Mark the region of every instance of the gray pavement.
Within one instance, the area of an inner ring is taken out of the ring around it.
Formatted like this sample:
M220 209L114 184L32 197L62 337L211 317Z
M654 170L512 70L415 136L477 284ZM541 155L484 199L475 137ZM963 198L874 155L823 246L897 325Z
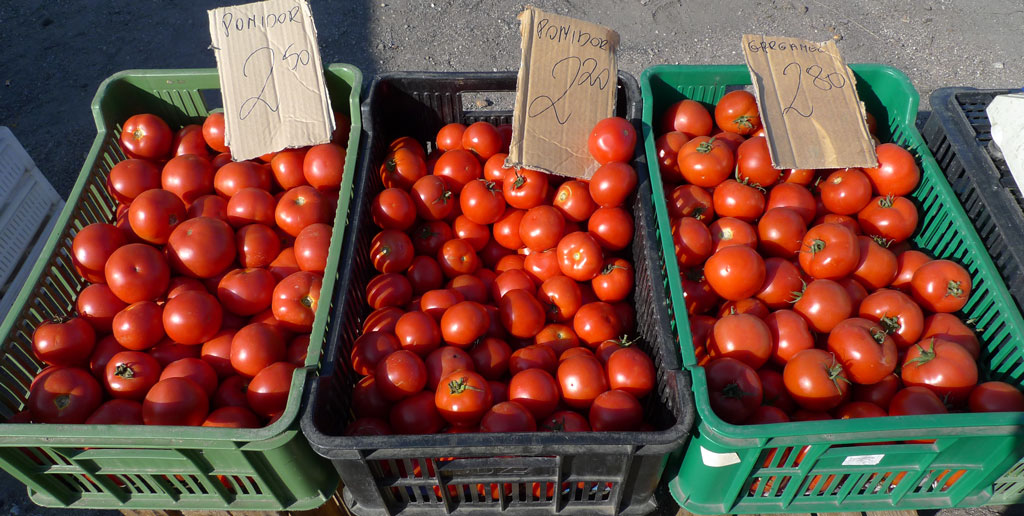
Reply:
M707 64L743 63L738 38L745 32L801 37L813 40L836 39L847 62L878 62L893 65L907 73L921 95L924 111L931 91L941 86L1024 87L1024 0L850 0L728 0L691 2L671 0L534 0L538 7L608 25L620 33L619 68L636 75L650 65L664 63ZM68 195L95 135L89 104L103 78L123 69L215 67L207 26L206 9L233 2L89 1L58 0L40 1L0 0L0 124L10 127L61 195ZM367 82L378 72L401 70L466 71L517 70L519 60L518 14L524 2L472 0L355 0L335 2L311 0L324 62L350 62L361 69ZM25 499L23 486L4 475L0 480L0 514L73 514L37 508ZM995 514L989 509L962 512L976 516ZM108 514L94 510L74 514ZM941 511L944 516L961 511Z

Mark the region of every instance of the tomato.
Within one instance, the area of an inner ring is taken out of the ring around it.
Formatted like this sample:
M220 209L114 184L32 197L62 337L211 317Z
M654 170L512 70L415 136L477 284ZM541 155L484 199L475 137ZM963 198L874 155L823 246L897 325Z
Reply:
M501 150L502 142L501 137L495 127L491 124L485 121L479 121L468 126L462 134L462 148L473 153L482 161L486 161Z
M296 261L293 247L288 247L281 250L279 254L270 263L267 267L276 280L279 281L291 274L300 271ZM249 254L248 250L244 249L239 253L240 262L245 261L242 265L245 266L248 262L249 258L244 258L242 254Z
M76 309L80 317L90 324L98 332L110 332L112 320L117 313L128 305L116 297L106 284L93 284L85 287L79 294L76 301Z
M138 401L121 399L114 399L106 402L101 405L85 420L85 424L92 425L143 425L142 412L142 405Z
M311 186L322 191L337 190L341 185L346 155L346 149L339 145L332 143L314 145L306 153L303 160L303 175L307 183Z
M206 392L207 396L213 396L217 390L218 382L218 378L216 373L212 367L206 362L198 358L182 358L165 366L159 377L159 380L170 378L180 377L187 378L195 382Z
M467 348L477 339L485 334L490 324L490 319L488 313L481 304L470 301L464 301L454 304L446 310L440 320L440 326L443 339L447 344Z
M602 165L612 162L627 162L633 157L637 138L636 130L626 119L619 117L611 117L599 121L590 132L588 139L588 149L592 157Z
M894 374L889 374L880 381L869 385L854 385L852 389L852 400L857 401L869 402L887 411L893 397L902 387L900 379Z
M959 405L968 400L970 392L978 382L978 369L972 355L958 344L933 337L909 347L900 373L905 386L921 386L929 388L946 401L954 405Z
M205 141L208 146L218 152L228 152L228 147L224 144L225 126L225 118L223 112L218 112L209 114L202 125L202 133Z
M629 212L619 206L609 208L600 208L595 211L588 222L588 232L602 248L612 251L616 251L624 249L632 242L634 229L633 219Z
M752 248L756 248L758 241L758 233L756 229L748 223L733 217L724 217L716 220L710 224L709 229L711 234L714 253L726 247L736 245L743 245Z
M309 148L301 148L297 149L285 149L276 153L270 162L270 168L276 184L283 190L289 190L289 189L308 184L305 179L303 171L303 163Z
M269 417L282 412L286 407L293 374L297 367L293 364L286 362L277 362L262 370L250 381L247 389L246 396L249 405L254 412L265 417Z
M676 187L672 190L666 200L670 217L674 218L693 217L708 226L715 217L712 195L705 189L695 185L685 184Z
M881 237L894 243L902 242L912 235L917 225L918 215L915 205L908 199L904 197L883 197L879 196L872 199L857 215L857 219L866 234Z
M766 138L755 135L739 145L736 154L737 178L742 181L763 187L768 187L778 182L781 176L781 170L775 169L772 165Z
M692 136L710 135L713 127L713 120L711 114L701 103L688 99L684 99L670 106L662 115L659 132L679 131Z
M141 193L130 205L128 218L133 231L141 239L154 244L166 244L169 236L180 223L186 219L186 207L179 198L169 191L158 189L153 189ZM109 229L107 233L114 233ZM118 238L112 235L111 238Z
M981 349L978 339L973 330L954 315L946 313L935 313L924 319L922 331L920 338L924 340L935 337L954 342L961 345L977 360Z
M750 425L759 424L768 424L789 422L790 419L786 412L773 406L766 405L758 406L755 411L744 423Z
M530 208L523 217L519 226L519 237L523 244L530 249L538 252L548 250L556 247L563 236L565 231L565 220L555 207L543 205Z
M738 301L726 301L722 303L719 309L718 316L723 317L735 314L749 314L757 317L763 320L768 316L770 312L767 306L761 300L754 298L746 298Z
M232 428L257 428L262 426L258 417L249 408L237 406L230 406L217 408L209 414L203 422L202 426L207 427Z
M206 395L198 384L186 378L170 378L156 383L147 393L143 402L143 421L148 425L200 426L206 418L209 408L209 402Z
M160 171L152 162L142 159L127 159L116 164L110 170L106 185L109 192L119 203L128 204L144 191L161 188Z
M383 396L376 387L376 379L372 376L367 376L360 379L353 388L352 397L352 409L357 417L369 417L386 418L391 407L392 403Z
M212 338L220 330L222 318L222 307L215 297L205 292L193 291L187 291L167 301L163 309L163 325L168 337L178 343L191 345L200 344Z
M382 231L373 237L371 244L370 257L376 270L383 273L401 272L407 270L414 258L414 249L411 239L401 231L388 229ZM296 261L298 262L299 251L296 247Z
M629 164L618 162L611 162L603 165L595 171L589 182L589 192L592 199L600 206L606 208L611 208L623 205L636 188L637 180L637 173Z
M434 175L442 177L453 192L457 195L461 193L465 185L482 177L482 168L480 162L475 155L466 150L458 149L447 151L439 157L433 171Z
M903 389L896 393L893 397L889 407L889 416L937 414L943 414L949 412L941 399L932 391L926 388L918 386L911 386Z
M211 163L204 157L191 154L185 154L173 158L165 164L161 173L161 182L162 188L176 195L185 205L189 205L200 197L214 192L215 178L215 172ZM231 164L224 166L230 171Z
M266 267L274 263L281 253L281 243L275 232L268 225L258 224L249 224L238 229L236 233L236 255L241 266L245 268L251 268ZM291 254L294 258L294 249Z
M876 153L879 167L864 169L875 193L881 196L905 196L915 189L920 179L920 171L913 157L908 151L893 143L887 143L876 146Z
M540 430L544 431L561 432L588 432L592 430L587 419L576 412L567 410L563 410L551 414L540 426Z
M896 277L891 284L891 287L905 292L910 293L911 289L911 282L916 271L923 265L931 261L931 257L922 252L915 250L907 250L897 255L897 273Z
M867 319L859 318L851 318L841 322L829 333L827 350L835 355L847 373L846 378L853 383L867 385L877 383L893 372L897 365L897 348L891 337L885 333L880 325Z
M804 409L820 411L830 410L841 404L849 395L850 384L845 369L834 354L820 349L808 349L794 355L787 363L783 372L783 376L786 387L793 399Z
M430 434L439 432L445 425L445 421L438 412L435 403L435 394L431 392L419 392L391 406L389 414L389 422L392 430L398 434Z
M860 260L860 247L856 235L847 227L837 224L820 224L809 229L804 236L799 257L799 262L802 269L811 276L818 279L836 279L844 277L856 269Z
M509 169L503 178L502 191L508 205L515 209L527 210L543 203L547 196L548 186L548 179L545 173L529 169Z
M205 217L199 217L182 222L170 236L167 243L168 256L171 266L179 273L198 278L211 278L223 272L234 262L236 250L234 230L222 220Z
M451 346L443 346L430 353L424 361L427 372L427 382L426 387L430 390L435 390L439 384L441 378L451 373L461 370L474 371L474 363L472 357L465 351L459 348Z
M102 400L102 389L97 381L86 371L80 368L56 366L41 373L32 383L26 404L31 416L31 421L36 423L57 424L75 424L84 422L100 405Z
M503 182L505 174L511 168L505 168L504 163L509 154L504 152L500 152L493 155L485 161L483 169L483 179L494 182L499 183Z
M600 274L592 280L591 284L598 299L607 302L616 302L625 300L633 290L634 269L631 263L621 258L607 258Z
M663 182L667 184L677 183L681 178L677 163L678 152L685 143L691 139L691 137L681 132L675 131L670 131L659 136L656 141L655 145L659 168Z
M557 253L556 249L550 249L540 252L534 252L524 258L523 269L534 283L537 285L550 278L561 274Z
M231 344L236 331L229 329L222 329L212 338L203 344L200 350L200 358L208 363L214 370L217 374L219 378L226 378L235 374L235 372L230 362L231 348Z
M998 381L990 381L979 384L971 391L968 402L970 412L1024 412L1024 395L1015 387L1007 383Z
M608 303L597 301L582 305L573 317L573 329L581 341L592 348L607 340L620 336L623 332L622 322L613 306Z
M772 352L772 337L768 325L760 318L749 314L734 314L722 317L715 324L707 344L707 349L711 358L728 357L739 360L749 365L756 370L766 363Z
M450 307L460 302L468 300L458 290L450 289L438 289L426 292L422 296L420 302L420 310L432 317L435 321L440 322L445 311ZM474 301L479 303L485 300L481 298Z
M716 415L728 423L735 424L742 424L757 407L763 402L763 391L760 379L754 369L745 363L732 358L724 357L710 361L705 367L708 386L708 394L711 406Z
M332 234L332 227L321 222L304 227L295 240L294 249L296 261L301 270L315 272L323 274L327 264ZM409 244L411 251L412 247L410 239Z
M407 270L405 274L413 289L414 293L418 294L437 289L443 286L443 273L439 265L433 258L426 256L416 256Z
M884 417L888 415L887 411L879 406L869 402L859 401L854 401L839 406L835 411L836 419L871 418L869 417Z
M728 178L733 172L735 160L732 150L729 145L720 140L710 138L706 136L698 136L685 144L680 150L677 157L677 165L684 180L699 187L712 188Z
M247 316L254 315L271 307L272 295L276 282L272 274L265 269L249 268L247 269L236 269L229 272L220 280L217 289L217 296L225 310L238 315Z
M562 274L576 281L589 281L598 275L603 264L603 253L598 241L589 234L581 232L575 232L562 237L557 246L557 251L559 258L559 264Z
M713 251L713 243L711 233L705 224L693 217L685 217L675 221L672 225L672 232L676 258L681 267L694 267L703 264Z
M412 285L404 275L393 273L386 273L375 276L366 286L366 295L367 301L371 308L377 309L389 306L403 306L409 303L413 295ZM310 297L307 302L312 301Z
M865 207L872 198L872 189L870 181L861 169L855 168L837 169L818 184L822 201L826 209L833 213L845 215L853 215Z
M524 289L532 292L535 286L527 273L521 269L510 269L504 271L496 277L491 287L491 296L495 304L499 304L503 296L508 292L515 289Z
M561 390L563 399L569 407L581 410L589 408L597 396L608 390L608 384L605 372L600 362L595 357L578 356L565 359L558 364L557 377Z
M442 417L453 425L471 425L477 423L484 414L493 404L489 385L483 376L471 371L461 370L448 374L441 379L435 394L435 404Z
M124 351L111 356L104 371L104 379L107 390L112 396L119 399L142 400L151 387L157 383L160 378L162 365L149 354L137 351Z
M269 191L271 187L270 176L261 165L251 162L231 162L218 169L214 175L213 181L214 189L219 196L229 199L245 188L256 188Z
M728 300L737 300L751 297L759 291L764 281L766 272L763 259L751 248L744 246L730 246L719 250L710 257L705 264L704 270L709 285L721 297Z
M575 333L571 326L558 323L552 323L547 325L534 337L534 344L550 347L558 358L566 350L580 345L578 336Z
M230 358L231 365L237 373L251 378L264 368L284 358L286 349L282 337L269 326L261 323L252 323L242 328L236 332L231 341Z
M162 315L163 307L152 301L141 301L128 306L115 316L112 323L113 335L120 345L131 350L144 350L150 348L164 338L165 332L162 321Z
M803 316L812 330L821 333L828 333L840 322L853 314L852 302L848 293L840 284L832 280L816 279L807 284L803 291L796 296L797 300L793 306L793 310Z
M537 430L535 419L527 409L517 402L507 401L496 404L485 413L480 422L480 432L533 432Z
M636 399L641 399L654 390L657 381L655 365L649 356L641 350L635 347L625 347L616 350L609 356L605 365L607 372L609 388L621 390L633 395Z
M435 139L438 147L441 151L446 151L456 149L463 149L462 144L465 132L467 128L465 125L458 123L449 123L439 130Z
M329 223L328 205L324 196L313 187L304 185L289 190L278 200L275 210L275 224L290 236L297 236L302 229L311 224L319 222Z
M914 274L911 281L910 288L914 298L923 308L933 312L949 313L957 311L964 307L972 291L972 281L968 272L961 266L955 262L948 260L934 260L920 266Z
M762 368L756 372L762 384L763 396L763 402L765 406L771 406L779 409L788 414L793 413L796 409L796 404L790 396L785 387L783 376L780 372L767 368Z
M159 362L161 366L165 366L170 363L184 358L200 358L201 348L200 346L178 344L167 338L165 338L147 351L152 356ZM230 338L227 343L230 344Z
M279 282L273 291L272 308L274 316L288 328L297 331L309 332L311 330L319 299L322 281L322 277L314 273L303 271L292 274Z
M565 322L571 320L582 305L582 294L577 283L566 276L558 275L544 281L539 288L537 296L544 306L549 319L555 322Z
M895 254L880 245L871 238L862 235L857 237L860 250L860 259L856 269L852 272L852 277L862 284L866 289L875 290L889 286L897 274L897 259Z
M593 431L637 431L643 419L643 409L635 397L626 391L618 390L609 390L602 393L595 398L589 410L589 422Z
M782 309L771 313L765 318L764 322L768 328L771 339L771 350L770 357L773 362L783 366L797 353L814 347L814 337L803 317L791 310Z
M860 317L866 318L879 324L886 333L890 334L899 349L905 349L917 342L922 336L924 321L924 316L920 306L905 294L899 291L888 289L881 289L867 296L861 304L859 311Z
M112 335L108 335L98 340L89 358L89 369L95 377L102 378L105 373L105 368L111 357L118 353L127 349L121 346Z
M427 370L423 360L413 352L406 350L399 350L393 352L377 362L374 373L377 383L377 388L384 397L392 401L397 401L415 394L423 389L427 382Z
M225 378L218 387L216 392L211 400L214 407L218 408L229 406L243 407L248 409L249 407L246 397L247 388L251 378L239 375L233 375Z
M744 90L736 90L725 94L719 100L714 111L715 123L723 130L746 136L755 133L761 126L761 119L757 107L756 100L752 94Z
M227 221L236 228L255 223L270 225L275 224L275 212L277 202L271 194L265 190L258 188L243 188L229 200L226 209Z
M120 142L122 147L130 157L156 160L167 156L171 149L173 134L166 122L156 115L150 114L138 114L128 118L124 123L120 138Z
M501 219L493 225L493 239L501 246L510 250L516 250L524 246L520 236L519 229L526 212L522 210L507 208Z
M464 240L458 239L453 239L444 243L437 256L437 260L446 277L451 278L464 274L471 274L477 270L480 266L480 259L470 244ZM411 260L411 245L410 247L410 262Z
M807 188L793 183L780 183L771 188L765 210L767 211L775 208L783 207L791 209L799 214L805 225L811 224L815 218L817 209L815 198Z
M552 348L548 346L533 344L518 349L513 352L509 360L509 373L514 376L522 371L535 368L544 370L554 375L560 358L555 354Z
M469 353L474 365L473 369L488 380L498 380L507 372L512 351L508 344L503 340L491 337L485 337L472 347Z
M802 290L804 282L796 265L789 261L778 257L773 257L765 259L765 267L766 273L764 282L755 297L760 300L773 310L790 307L794 298L794 293Z
M92 353L96 340L96 335L94 329L85 319L77 317L46 321L36 328L32 336L34 354L40 360L51 365L71 366L85 364Z
M421 312L408 312L400 317L396 323L394 332L402 349L407 349L423 357L427 355L439 347L441 343L441 332L437 322L428 314ZM361 338L367 337L367 333ZM390 336L386 334L380 334Z
M803 245L803 239L807 231L805 222L796 211L785 207L777 207L769 210L763 215L757 225L758 237L758 248L764 255L774 257L791 258L798 255Z

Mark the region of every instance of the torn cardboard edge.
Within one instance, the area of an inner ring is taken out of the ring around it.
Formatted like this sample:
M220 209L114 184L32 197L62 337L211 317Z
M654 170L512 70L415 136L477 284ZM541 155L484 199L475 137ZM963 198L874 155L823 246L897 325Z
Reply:
M241 161L281 150L329 142L336 126L324 75L313 16L306 0L268 0L263 2L216 8L208 11L212 44L217 61L225 116L225 143L231 148L232 160Z
M617 65L615 52L620 38L615 31L593 23L543 11L528 5L519 15L521 38L521 62L517 77L517 89L513 115L513 136L505 166L538 170L553 174L578 178L589 178L599 166L589 153L587 143L590 130L598 121L614 115L617 86Z
M866 110L856 91L856 79L832 40L819 43L793 38L745 34L742 39L743 51L751 76L756 101L765 129L772 165L778 169L798 168L811 169L877 166L877 159L865 118Z

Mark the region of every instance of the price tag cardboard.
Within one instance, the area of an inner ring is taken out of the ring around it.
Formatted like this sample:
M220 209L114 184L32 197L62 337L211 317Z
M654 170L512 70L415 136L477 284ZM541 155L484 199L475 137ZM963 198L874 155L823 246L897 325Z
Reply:
M589 179L598 166L587 150L587 142L590 131L597 122L614 114L617 83L616 49L620 40L617 33L599 25L543 11L528 6L518 17L521 23L522 51L513 119L513 135L506 167L524 167L566 176Z
M270 0L208 10L212 46L217 59L225 116L225 141L230 147L233 160L244 160L288 148L329 142L335 124L323 73L314 23L308 3L304 0Z
M747 34L743 36L742 43L766 134L772 163L775 168L808 168L874 167L878 164L874 146L865 121L864 108L857 94L855 78L838 51L834 41L819 43L793 38Z

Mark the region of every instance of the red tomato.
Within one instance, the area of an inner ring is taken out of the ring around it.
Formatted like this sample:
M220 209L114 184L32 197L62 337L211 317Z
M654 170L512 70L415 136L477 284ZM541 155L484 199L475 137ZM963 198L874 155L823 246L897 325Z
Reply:
M410 233L416 254L431 256L435 256L438 252L443 244L454 237L453 231L449 225L442 221L430 221L422 224L414 228Z
M783 182L799 184L805 186L810 186L816 177L816 170L812 169L784 169L780 179Z
M936 414L943 414L949 412L942 400L933 392L927 388L916 386L904 388L895 394L889 406L889 416Z
M394 332L397 337L396 342L401 348L411 351L422 357L426 356L441 345L441 332L437 322L428 314L421 312L408 312L400 317L396 323ZM374 334L365 334L356 341L357 347L360 340ZM379 335L392 336L384 333ZM372 374L369 372L361 374Z
M207 293L195 291L189 291L180 294L174 298L167 301L163 309L163 325L168 337L178 343L191 345L200 344L210 339L220 330L222 318L222 307L215 297Z
M605 363L608 379L609 388L625 391L638 399L642 399L654 389L657 381L655 365L649 356L643 351L635 347L623 347L612 352Z
M503 340L497 338L485 337L476 344L469 352L474 364L474 370L488 380L498 380L507 372L512 351L508 344Z
M602 393L608 390L606 374L602 365L595 357L578 356L565 359L558 365L557 376L565 404L572 408L580 410L589 409L594 400Z
M151 114L138 114L128 118L125 122L120 137L120 142L122 147L130 157L156 160L166 157L171 149L173 135L167 123L158 116Z
M438 159L433 169L433 174L443 178L453 193L457 195L461 193L465 185L482 177L482 167L480 162L474 154L466 150L454 149L443 153Z
M764 321L768 328L771 339L771 350L770 357L774 363L784 366L795 354L814 347L814 338L806 322L802 316L791 310L781 309L769 314Z
M501 136L493 125L485 121L479 121L468 126L462 134L462 148L473 153L482 161L486 161L501 150L502 142Z
M592 430L587 419L576 412L565 410L552 413L540 426L540 430L556 432L588 432Z
M612 162L603 165L595 171L589 182L589 192L592 199L601 207L610 208L623 205L636 188L637 180L637 173L630 165L620 162Z
M589 422L593 431L637 431L643 419L643 410L636 398L627 392L620 390L609 390L598 395L594 400L589 411Z
M760 300L773 310L790 307L794 298L794 293L803 289L803 280L797 267L794 263L781 258L773 257L765 259L765 267L766 273L764 282L755 297Z
M701 265L712 254L713 248L712 236L706 225L694 217L684 217L672 223L672 231L676 257L681 267L693 267Z
M198 384L186 378L172 378L160 381L149 390L143 402L143 419L146 425L199 426L205 421L209 408L209 402L206 395Z
M767 406L775 407L788 414L792 413L796 410L796 406L785 387L783 376L780 372L767 368L763 368L757 371L758 376L761 381L763 390L763 403Z
M799 257L799 262L802 269L811 276L818 279L836 279L841 278L855 271L860 261L860 247L856 235L847 227L837 224L820 224L809 229L804 236Z
M629 212L620 207L602 208L596 210L588 221L588 232L602 248L612 251L618 251L624 249L632 242L634 229L633 219Z
M442 346L429 354L425 361L425 365L427 372L427 381L426 388L432 391L437 388L441 379L451 373L461 370L474 371L474 363L470 355L462 349L452 346Z
M447 344L467 348L477 339L486 333L490 324L490 316L481 304L470 301L464 301L455 304L446 310L440 321L442 337Z
M275 154L270 162L270 166L275 182L282 190L286 190L307 184L303 171L303 164L308 148L301 148L297 149L285 149Z
M96 340L96 335L94 329L84 318L72 317L67 319L58 319L51 321L46 321L36 328L32 336L32 347L36 358L48 364L66 366L85 365L93 351Z
M933 337L927 340L919 342L908 349L901 371L901 376L905 386L921 386L929 388L942 398L953 405L959 405L967 401L970 392L978 382L978 369L972 355L958 344Z
M508 292L515 289L523 289L532 292L535 287L533 282L525 271L521 269L509 269L502 271L495 279L491 287L491 296L495 304L499 304L503 296Z
M236 233L236 255L241 266L245 268L253 268L266 267L272 264L281 253L281 243L275 232L268 226L260 224L251 224L239 228ZM291 254L294 256L294 249Z
M897 350L894 340L876 323L864 318L850 318L836 325L828 336L827 350L835 355L847 373L847 379L852 383L868 385L876 383L893 373L897 365Z
M911 201L904 197L883 197L879 196L872 199L857 215L857 219L866 234L880 237L895 243L903 242L912 235L917 225L918 219L917 209Z
M879 324L885 332L891 335L899 349L905 349L917 342L922 336L924 317L922 310L910 297L899 291L888 289L881 289L867 296L862 302L859 309L860 317L866 318Z
M261 426L259 419L252 411L245 407L232 406L218 408L211 412L203 422L202 426L207 427L232 428L257 428Z
M481 265L479 257L471 245L466 241L459 239L452 239L443 244L437 256L437 260L442 270L447 278L453 278L460 275L467 274L471 274L477 270Z
M246 395L249 406L258 414L267 417L283 412L286 407L293 374L297 368L294 364L286 362L277 362L262 370L251 380L248 386Z
M332 234L331 226L321 223L316 223L305 227L296 237L294 247L296 261L301 270L319 273L323 274L327 264ZM411 240L409 244L411 250Z
M336 190L340 188L346 156L346 149L334 143L329 143L312 146L305 155L303 162L303 174L307 183L317 189L324 191Z
M785 207L777 207L769 210L763 215L757 225L759 241L758 248L764 255L776 257L789 258L797 256L803 245L803 240L807 230L805 222L796 211Z
M413 294L412 286L407 278L401 274L391 273L376 275L366 286L366 295L367 301L371 308L376 309L385 307L404 306L411 301Z
M212 367L206 362L198 358L182 358L167 365L160 374L159 380L163 380L169 378L180 377L187 378L194 381L206 392L207 396L213 396L217 390L218 382L218 378L216 373Z
M478 422L493 404L492 394L487 381L483 376L471 371L461 370L447 375L441 379L435 393L435 404L441 416L452 425L472 425Z
M556 356L561 356L562 353L568 349L579 346L579 340L573 329L568 325L556 323L552 323L545 326L534 338L534 343L538 345L543 345L552 349Z
M749 365L756 370L766 363L772 351L772 340L771 333L766 323L757 316L746 314L735 314L722 317L715 324L707 344L708 353L711 358L727 357L739 360Z
M602 165L612 162L625 162L630 160L633 156L637 138L636 131L632 125L626 119L619 117L611 117L599 121L591 131L588 140L588 149L592 157Z
M161 173L161 180L162 188L174 194L187 206L200 197L214 192L215 171L210 161L203 157L190 154L185 154L171 159L165 164Z
M203 344L200 350L200 358L208 363L214 370L221 379L226 378L235 374L230 362L231 346L232 341L235 334L235 330L223 329L212 338Z
M751 297L759 291L765 279L765 263L757 252L747 246L730 246L719 250L708 259L704 268L708 283L715 292L724 299L737 300Z
M296 261L293 247L287 247L282 250L267 267L276 280L279 281L292 274L300 271Z
M931 261L931 257L922 252L915 250L907 250L897 255L897 274L891 285L891 287L907 293L911 292L911 282L916 271L923 265Z
M849 295L842 285L834 281L825 279L816 279L807 284L797 297L797 301L793 305L793 310L803 316L807 320L809 328L820 333L828 333L841 321L848 318L853 312L852 302Z
M888 415L887 411L879 406L869 402L859 401L854 401L842 405L835 410L835 415L836 419L866 418L872 417L884 417Z
M1024 395L1015 387L1007 383L998 381L990 381L977 385L971 392L968 402L970 412L1024 412Z
M542 369L554 375L559 359L550 347L541 345L529 345L513 351L509 361L509 371L511 375L515 375L522 371L533 368Z
M523 264L523 269L528 275L533 282L537 285L550 278L561 274L557 253L556 249L549 249L542 252L536 252L532 253L525 258Z
M234 227L238 228L253 223L271 225L275 224L275 212L277 202L271 194L265 190L258 188L243 188L229 199L226 209L227 221Z
M733 173L735 162L734 155L729 145L720 140L709 138L705 136L698 136L685 144L680 150L677 157L677 165L684 180L699 187L712 188L728 178Z
M893 143L886 143L876 146L876 153L878 160L878 167L864 169L875 193L881 196L905 196L915 189L920 179L920 171L913 157L908 151Z
M137 401L131 400L115 399L106 402L101 405L85 420L85 424L94 425L143 425L142 412L142 405Z
M160 378L162 368L159 362L149 354L137 351L124 351L111 356L104 371L104 379L107 391L113 396L120 399L142 400L151 387L157 383Z
M423 360L413 352L406 350L400 350L392 353L380 360L375 367L374 375L377 380L377 387L383 396L392 401L397 401L415 394L424 389L427 382L427 371Z
M852 389L852 399L855 401L862 401L869 402L882 408L887 411L893 397L902 387L900 379L894 374L890 374L878 382L868 385L854 385Z
M214 191L220 196L228 200L244 188L256 188L269 191L271 187L270 175L259 163L247 162L231 162L219 168L214 175L213 180Z
M691 139L688 135L677 131L670 131L658 137L655 144L656 152L658 158L659 170L664 183L670 184L679 182L681 178L677 163L678 152L685 143Z
M951 313L959 310L964 307L972 291L972 281L970 275L961 265L949 260L934 260L920 266L914 274L911 281L910 288L915 300L925 309L934 312Z
M476 224L483 225L488 225L498 221L505 212L505 201L499 186L494 182L483 180L474 180L466 184L460 196L460 205L462 212L466 218Z
M820 182L819 187L823 205L832 213L844 215L852 215L862 210L872 198L871 182L861 169L857 168L838 169Z
M284 358L286 349L284 342L280 335L269 326L261 323L252 323L238 330L232 338L230 353L230 364L237 373L251 378L264 368Z
M545 173L529 169L509 169L503 178L502 191L508 205L515 209L527 210L544 202L547 197L548 185L548 179Z
M319 300L322 282L322 277L314 273L303 271L293 274L280 281L274 289L271 306L275 317L287 328L296 331L307 332L311 331Z
M789 422L790 419L786 412L773 406L763 405L758 407L752 415L746 420L745 424L751 425L758 424L768 424Z
M119 203L130 204L138 195L147 190L161 188L160 171L152 162L142 159L127 159L119 162L111 168L107 181L107 188L110 193Z
M679 131L692 136L710 135L713 127L712 116L702 104L693 100L685 99L675 103L666 110L662 116L659 132Z
M225 126L225 118L223 112L218 112L209 114L202 125L203 136L208 146L218 152L228 152L228 147L224 144Z
M103 394L99 383L85 370L78 368L56 366L41 373L32 383L26 404L31 414L31 421L36 423L55 424L76 424L84 422L101 404Z
M500 220L493 225L493 239L504 248L512 250L516 250L524 246L520 237L519 230L522 220L526 212L522 210L508 208Z
M590 347L594 348L604 341L615 338L623 334L624 330L621 319L613 306L608 303L597 301L582 305L573 317L573 329L581 341Z
M774 168L771 162L767 141L765 137L754 136L740 144L736 152L737 179L764 187L768 187L778 182L782 171Z
M708 226L715 217L712 195L705 189L695 185L685 184L675 187L670 193L667 200L669 214L673 218L693 217Z
M764 393L760 379L754 369L745 363L735 359L724 357L709 362L705 367L708 386L708 394L711 406L716 415L727 423L734 424L741 424L761 405Z
M218 408L228 406L232 406L249 408L248 402L246 396L248 385L251 379L247 377L238 375L233 375L225 378L220 384L212 400L213 407Z
M271 273L265 269L248 268L250 269L236 269L229 272L220 280L217 289L217 296L225 310L238 315L247 316L254 315L271 307L272 295L276 281Z
M959 344L977 359L980 354L980 345L977 337L972 329L965 324L955 315L946 313L935 313L924 319L922 332L920 338L926 340L933 336Z
M111 334L102 338L97 342L89 359L89 369L95 377L100 378L104 377L106 365L112 356L122 351L127 351L127 349L121 346Z
M791 209L799 214L805 226L811 223L815 219L817 208L815 198L808 189L802 186L792 183L780 183L771 188L765 210L767 211L779 207L783 207Z
M787 363L783 372L784 381L787 389L795 401L804 409L821 411L830 410L841 404L849 395L850 383L842 365L834 354L820 349L808 349L794 355Z
M162 321L162 314L163 308L153 301L141 301L128 306L116 315L113 320L112 327L113 335L120 345L130 350L144 350L150 348L164 338L165 332Z
M311 224L319 222L329 223L328 205L324 196L313 187L304 185L289 190L278 200L275 210L275 221L278 227L291 236L297 236L302 229Z
M205 217L199 217L182 222L170 235L167 248L170 265L179 273L197 278L211 278L223 272L235 261L235 234L231 227L222 220Z
M216 218L228 222L228 217L227 213L228 205L228 201L221 197L216 195L209 194L198 197L189 207L186 214L187 218L206 217Z
M360 379L353 388L352 395L352 409L357 417L369 417L386 418L392 405L376 388L376 379L372 376L367 376Z
M417 142L415 149L405 148L399 148L392 151L388 154L380 168L380 174L383 184L388 188L399 188L408 191L416 181L428 174L422 148Z
M451 123L444 126L439 130L435 139L440 150L445 151L457 149L462 149L462 143L464 135L467 128L465 125L458 123Z
M897 273L897 258L892 252L880 245L871 238L862 235L857 237L860 253L860 259L856 269L852 273L852 277L859 281L866 289L875 290L890 286Z
M484 164L483 171L483 179L494 182L499 183L503 182L505 174L511 168L505 168L504 163L509 154L503 152L499 152L488 158Z
M741 220L731 217L724 217L716 220L710 224L709 229L711 234L714 253L726 247L736 245L743 245L752 248L756 248L758 243L758 232L753 226Z
M153 244L165 244L172 232L186 217L186 207L179 198L167 190L153 189L141 193L130 205L128 217L132 230L140 239Z
M566 276L558 275L544 281L538 289L537 297L545 307L549 319L555 322L565 322L571 320L582 305L582 294L577 283Z
M603 253L597 240L589 234L581 232L575 232L562 237L557 246L557 251L559 258L559 264L562 274L576 281L587 281L591 280L598 275L603 264Z
M752 94L744 90L737 90L724 94L715 107L714 114L716 124L723 130L746 136L755 133L761 126L761 119L757 107L756 100Z
M634 271L631 263L621 258L607 258L600 274L591 281L595 294L601 301L612 303L625 300L632 293L633 285Z
M445 421L438 412L434 400L435 395L431 392L419 392L391 406L389 414L389 422L392 430L398 434L431 434L439 432L445 425Z
M527 409L515 401L505 401L497 404L490 408L480 421L480 432L532 432L537 430L536 421Z
M416 294L421 294L428 291L437 289L443 286L444 280L443 273L436 260L428 256L416 256L407 270L405 274Z
M555 207L543 205L530 208L520 221L519 232L520 239L524 245L533 251L545 251L556 247L563 236L565 231L565 220Z

